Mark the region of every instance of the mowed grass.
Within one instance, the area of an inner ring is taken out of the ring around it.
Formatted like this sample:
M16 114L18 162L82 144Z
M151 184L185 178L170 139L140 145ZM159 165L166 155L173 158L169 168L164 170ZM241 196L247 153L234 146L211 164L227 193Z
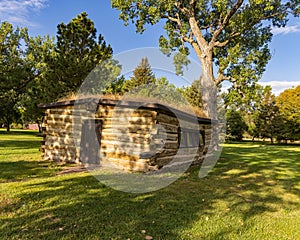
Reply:
M258 143L246 143L225 144L221 158L210 174L202 179L198 179L199 167L194 166L177 181L164 189L146 194L132 194L116 191L102 184L87 172L61 175L57 174L60 167L40 160L39 143L40 139L31 132L15 132L11 134L0 133L0 164L1 168L0 179L0 239L145 239L148 235L155 239L294 239L300 239L300 146L274 146Z

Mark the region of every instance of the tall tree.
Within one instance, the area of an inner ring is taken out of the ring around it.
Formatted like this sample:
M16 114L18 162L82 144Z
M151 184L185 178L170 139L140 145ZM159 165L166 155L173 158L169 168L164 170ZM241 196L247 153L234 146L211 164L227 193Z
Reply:
M156 80L155 77L154 73L152 72L150 64L147 58L142 58L141 62L140 63L133 72L133 75L130 80L126 81L124 84L124 89L126 92L130 91L135 88L146 84L154 84Z
M242 113L240 110L233 109L229 109L226 113L227 124L226 129L226 136L228 139L237 140L239 141L243 139L243 135L246 130L247 130L247 126Z
M160 46L166 54L170 54L170 52L177 50L184 54L188 54L189 50L186 44L192 48L197 55L202 67L203 74L202 81L202 88L204 104L204 109L211 117L216 118L215 113L216 102L209 103L216 98L216 87L226 80L230 81L237 90L242 94L244 88L260 78L271 55L268 46L272 36L271 30L272 26L281 27L285 27L290 13L294 13L295 17L299 15L299 0L284 1L276 0L271 1L267 0L256 0L248 1L238 0L234 1L214 0L209 1L183 0L157 0L153 1L145 0L112 0L112 6L120 11L120 18L124 20L127 26L130 20L135 23L137 32L142 33L145 29L145 25L149 24L153 25L164 19L165 24L166 36L161 36L159 40ZM177 59L179 64L186 63L182 58L175 55L175 62ZM214 63L217 68L214 68Z
M180 88L178 89L192 106L199 108L202 108L202 102L201 85L200 80L195 80L191 85L191 86Z
M43 53L38 50L46 47L44 38L37 37L35 38L29 37L28 33L26 28L13 28L12 24L2 21L0 29L0 104L2 121L4 121L9 132L9 126L11 122L15 117L18 110L16 105L19 100L21 95L26 94L28 86L36 78L42 74L41 65Z
M281 139L284 140L290 140L294 141L300 139L300 85L295 88L288 89L284 91L276 98L276 102L279 109L280 114L283 119L285 127L281 133Z
M29 45L28 48L27 61L31 62L35 73L34 79L27 84L26 88L26 92L22 94L19 104L24 110L22 114L23 121L28 122L36 122L39 126L40 132L41 130L42 119L44 115L44 111L38 108L38 105L48 101L48 96L51 91L48 84L47 73L49 70L48 66L46 62L54 53L54 38L47 35L43 37L38 36L36 37L30 37Z
M280 132L280 128L282 127L282 123L278 108L276 104L275 96L272 92L270 86L266 86L264 90L264 96L261 103L256 112L254 120L255 127L254 128L254 132L259 136L264 139L265 138L270 138L271 142L271 144L274 144L274 139L278 136Z
M87 13L83 12L71 20L68 24L62 23L57 26L58 30L57 33L57 43L54 56L48 59L48 65L50 69L47 79L48 86L55 90L49 98L53 101L70 93L73 93L77 91L87 76L97 65L106 60L111 58L112 54L112 50L111 46L106 44L102 35L97 35L97 31L92 20L88 18Z

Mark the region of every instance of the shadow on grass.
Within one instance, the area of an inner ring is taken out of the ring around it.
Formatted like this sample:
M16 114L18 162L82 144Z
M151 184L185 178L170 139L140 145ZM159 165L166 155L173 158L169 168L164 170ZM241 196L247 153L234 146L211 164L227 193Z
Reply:
M34 178L43 176L44 177L49 176L53 176L58 169L55 165L50 165L49 162L41 161L32 161L20 160L18 161L11 161L5 162L1 161L0 164L1 173L0 176L0 183L19 181L25 181L31 179L29 178Z
M20 135L29 136L27 135L32 136L37 136L38 132L39 131L33 130L29 130L15 129L11 129L11 131L7 132L6 129L0 128L0 135L18 136Z
M229 234L237 234L245 227L237 223L239 220L247 222L249 228L256 223L253 217L278 211L282 208L296 208L300 205L285 197L286 192L300 197L300 190L294 186L300 181L299 170L300 164L298 160L299 151L287 150L282 151L276 147L268 147L262 150L262 146L256 145L238 145L238 147L230 145L224 149L222 158L209 176L203 179L198 178L199 167L192 167L189 172L179 180L168 187L152 193L144 194L131 194L119 192L104 186L87 173L73 174L50 178L39 181L24 183L20 192L17 196L19 200L13 204L7 204L1 210L8 215L13 212L17 212L13 217L8 219L0 228L5 238L62 239L145 239L145 235L151 235L155 239L230 239L225 237ZM202 227L189 237L188 231L196 225ZM215 218L215 223L209 220ZM141 231L145 230L146 234Z
M40 142L36 140L27 139L23 139L19 140L17 139L15 140L1 140L0 143L0 147L4 148L8 148L11 152L11 150L20 149L27 149L34 148L37 150L38 150L40 146ZM4 152L6 153L1 153L3 154L7 154L10 152Z
M203 198L208 199L207 187L203 189L197 189L197 186L190 187L182 185L182 189L177 186L172 186L154 193L146 194L131 194L119 192L106 187L90 176L84 176L82 177L74 177L54 182L50 181L37 184L27 185L31 189L30 193L22 194L19 196L21 199L35 201L44 206L42 209L37 208L33 211L22 214L8 221L6 225L1 227L11 230L7 237L16 236L20 236L21 231L23 237L33 237L47 239L55 239L64 237L68 239L74 238L79 239L144 239L145 235L141 230L145 230L148 235L152 235L156 239L178 239L178 229L183 229L193 221L199 217L199 213L204 214L209 214L212 202L203 202ZM19 203L15 208L23 208L22 203ZM9 212L10 208L2 209ZM41 188L46 190L38 190ZM39 225L39 229L35 228Z

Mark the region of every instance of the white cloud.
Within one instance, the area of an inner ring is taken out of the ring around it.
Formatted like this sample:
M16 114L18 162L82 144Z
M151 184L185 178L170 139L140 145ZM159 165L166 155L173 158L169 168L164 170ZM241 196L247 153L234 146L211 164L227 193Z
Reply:
M47 4L48 0L0 0L0 20L2 21L6 21L10 22L19 26L36 26L37 24L33 22L30 21L30 17L32 13L36 13L42 9L47 6Z
M298 86L299 84L300 86L300 81L271 81L267 82L258 82L259 84L264 86L269 85L272 87L272 91L276 96L278 95L286 89Z
M258 84L263 86L267 86L268 85L272 87L272 93L276 95L277 96L282 92L287 89L294 87L298 87L296 86L300 85L300 80L298 81L271 81L265 82L259 81ZM221 91L226 93L230 87L231 85L230 83L225 81L222 85Z
M272 33L275 35L283 34L296 33L300 32L300 25L291 25L293 26L289 26L280 28L274 28L272 29Z

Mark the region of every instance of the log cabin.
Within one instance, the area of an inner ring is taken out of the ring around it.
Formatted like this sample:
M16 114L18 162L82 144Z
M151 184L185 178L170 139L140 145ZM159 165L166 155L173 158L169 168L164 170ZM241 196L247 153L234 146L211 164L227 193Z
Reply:
M145 172L154 171L170 165L185 163L195 164L200 163L207 152L211 140L213 120L197 116L188 112L158 103L116 100L101 98L87 98L76 100L68 100L39 105L45 112L43 123L43 139L41 149L44 160L49 160L58 162L77 163L87 166L98 166L113 165L122 170L137 172Z

